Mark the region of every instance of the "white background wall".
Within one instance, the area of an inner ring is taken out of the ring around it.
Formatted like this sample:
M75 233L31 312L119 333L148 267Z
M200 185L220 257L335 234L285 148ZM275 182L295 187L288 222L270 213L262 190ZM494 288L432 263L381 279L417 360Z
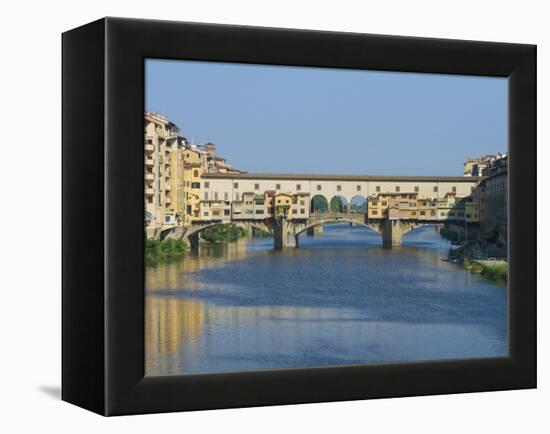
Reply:
M413 0L338 2L285 0L253 1L163 1L35 1L3 2L1 16L0 110L2 115L1 170L2 211L1 216L2 291L1 308L0 396L2 400L0 431L7 433L19 432L108 433L112 432L263 433L337 432L430 433L549 432L548 404L550 380L548 342L550 320L548 291L550 280L541 271L539 301L539 390L291 406L105 419L59 401L60 365L60 194L61 32L106 15L374 33L532 43L539 44L539 153L539 167L542 183L539 187L539 217L546 213L548 205L540 197L550 187L549 178L542 170L542 162L548 162L549 127L549 58L545 50L550 44L548 17L543 1L493 1L463 0L455 2ZM539 265L548 264L549 230L541 225Z

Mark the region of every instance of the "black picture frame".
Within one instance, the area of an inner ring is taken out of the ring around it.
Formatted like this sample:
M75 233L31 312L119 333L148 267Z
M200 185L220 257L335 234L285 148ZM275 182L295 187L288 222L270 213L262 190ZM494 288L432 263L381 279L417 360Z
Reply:
M105 18L62 34L63 230L62 310L63 346L62 399L103 415L115 415L421 395L536 388L536 46L529 45L295 30L113 18ZM509 77L509 357L460 360L155 377L144 377L143 136L144 84L144 58L216 61L245 63Z

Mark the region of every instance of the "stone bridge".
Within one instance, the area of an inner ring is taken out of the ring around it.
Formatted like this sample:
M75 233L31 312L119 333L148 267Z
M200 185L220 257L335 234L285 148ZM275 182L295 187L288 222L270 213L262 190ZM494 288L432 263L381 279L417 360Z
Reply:
M299 235L306 231L320 227L324 224L333 223L347 223L363 226L373 230L382 236L383 246L389 248L401 245L402 236L420 226L433 223L428 221L420 223L416 220L384 219L368 219L366 214L360 213L345 213L329 212L327 213L315 213L306 219L295 219L289 220L282 216L261 220L239 220L216 222L194 222L190 227L176 227L163 231L160 235L160 239L184 239L194 248L198 246L200 232L208 228L229 223L245 228L249 231L255 228L273 235L275 249L296 248L299 244Z

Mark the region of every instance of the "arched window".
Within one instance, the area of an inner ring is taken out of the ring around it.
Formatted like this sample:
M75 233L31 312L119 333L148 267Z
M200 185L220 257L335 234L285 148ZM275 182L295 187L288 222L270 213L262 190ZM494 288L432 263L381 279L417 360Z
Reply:
M194 170L193 175L194 177L198 177L199 176L199 172L198 170Z

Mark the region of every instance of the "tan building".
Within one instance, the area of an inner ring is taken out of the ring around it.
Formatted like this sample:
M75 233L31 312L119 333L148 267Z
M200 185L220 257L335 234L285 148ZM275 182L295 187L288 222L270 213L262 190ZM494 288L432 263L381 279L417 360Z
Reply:
M187 149L183 155L191 156L190 162L185 160L190 157L185 157L183 174L184 178L184 215L183 224L186 226L199 219L200 215L201 188L201 178L203 169L199 161L194 161L194 153L190 152Z
M380 219L389 218L390 220L399 219L418 219L417 198L417 194L409 192L388 192L378 194L371 198L368 205L368 219Z
M292 193L278 193L274 195L274 213L276 217L281 217L283 216L288 219L292 219Z
M480 198L481 233L483 237L492 239L504 245L507 245L508 217L508 187L507 164L507 158L505 157L498 163L498 167L492 169L490 176L483 180L478 189Z
M183 183L183 173L178 168L178 160L177 151L185 148L186 140L181 134L177 126L171 122L163 115L150 113L145 113L144 168L145 216L145 228L149 235L154 234L160 228L173 226L177 224L177 213L181 219L183 209L177 209L181 204L182 193Z

